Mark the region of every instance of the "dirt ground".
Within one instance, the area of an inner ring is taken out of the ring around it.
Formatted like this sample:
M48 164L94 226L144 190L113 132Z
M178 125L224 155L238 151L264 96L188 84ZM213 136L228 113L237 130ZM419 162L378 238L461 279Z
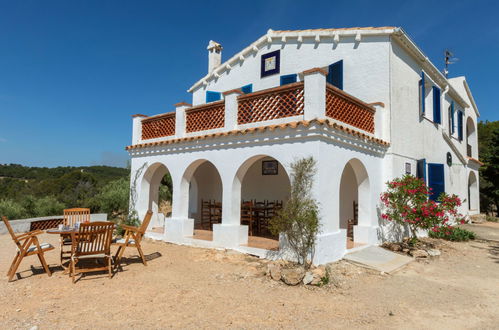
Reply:
M338 263L338 286L314 287L290 287L264 277L265 261L228 251L218 251L147 241L144 245L144 251L150 261L147 267L130 259L111 280L101 274L85 276L74 285L58 266L58 248L48 253L47 259L55 273L50 278L43 273L36 257L26 258L20 266L18 279L8 284L6 276L0 280L0 328L30 329L36 325L38 329L79 328L263 328L291 328L454 329L499 329L499 244L479 242L461 243L444 243L441 257L426 261L414 262L392 275L385 275L342 262ZM9 236L0 234L0 271L5 275L15 252L15 247ZM41 235L42 240L57 246L58 238L53 235ZM128 256L132 257L137 253L131 249Z

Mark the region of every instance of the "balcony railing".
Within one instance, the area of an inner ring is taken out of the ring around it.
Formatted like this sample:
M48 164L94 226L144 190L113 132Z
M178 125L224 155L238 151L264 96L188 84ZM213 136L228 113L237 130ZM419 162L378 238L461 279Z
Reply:
M302 115L304 114L304 83L300 82L274 88L244 95L238 97L238 124L244 124Z
M171 136L175 135L175 113L174 112L147 118L142 120L142 140L164 137Z
M141 140L147 140L165 137L180 138L215 129L230 131L245 128L238 126L243 125L273 121L269 125L288 121L294 121L330 118L362 131L370 135L375 133L375 119L377 137L381 134L381 128L386 117L381 113L375 117L375 108L368 104L331 85L326 83L325 74L321 69L304 72L304 81L242 95L240 90L231 90L224 93L224 100L196 106L191 108L185 103L179 103L175 112L144 118L143 114L137 116L134 122L134 144L139 144Z
M225 104L223 100L191 108L185 111L186 115L186 131L187 133L202 131L224 127L225 113Z
M375 110L370 106L338 89L329 84L326 87L326 116L337 120L358 128L371 133L374 133L374 116Z

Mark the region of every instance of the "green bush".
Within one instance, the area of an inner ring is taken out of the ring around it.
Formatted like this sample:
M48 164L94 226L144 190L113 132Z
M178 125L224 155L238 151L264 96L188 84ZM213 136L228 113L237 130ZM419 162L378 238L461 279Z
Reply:
M316 237L320 230L318 205L316 200L312 196L311 191L316 171L316 161L311 157L298 160L291 164L291 193L289 199L284 206L270 222L270 229L273 234L277 235L282 232L286 237L287 241L299 264L309 268L313 259Z
M26 211L21 204L9 199L1 199L0 202L0 216L5 216L9 219L13 220L14 219L21 219L26 217Z
M65 205L57 200L54 196L47 196L41 198L35 199L34 204L34 212L36 217L50 216L55 215L62 215Z
M456 227L444 227L437 231L429 231L429 237L443 239L451 241L467 241L475 239L476 236L474 232L468 231L468 230Z

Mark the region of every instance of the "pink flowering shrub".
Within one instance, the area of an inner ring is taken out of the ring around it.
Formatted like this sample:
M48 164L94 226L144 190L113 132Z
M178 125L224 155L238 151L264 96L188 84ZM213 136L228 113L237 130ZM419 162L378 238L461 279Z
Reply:
M417 229L431 230L436 233L445 230L450 231L453 227L449 224L454 220L464 224L464 217L456 211L461 204L461 199L455 195L450 196L444 193L439 196L438 203L427 198L432 194L431 188L427 187L424 181L411 175L405 175L404 177L395 179L387 183L388 190L381 194L381 200L384 207L384 211L381 216L386 220L395 222L402 225L407 225L410 229L413 239L417 239Z

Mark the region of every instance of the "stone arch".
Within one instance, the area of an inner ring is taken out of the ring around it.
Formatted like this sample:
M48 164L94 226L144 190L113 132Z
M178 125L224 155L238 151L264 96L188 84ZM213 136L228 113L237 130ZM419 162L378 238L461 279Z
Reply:
M468 117L466 121L466 138L467 152L467 156L471 157L475 157L477 153L477 147L476 142L477 140L475 123L471 117Z
M213 201L221 204L222 200L223 187L221 177L218 168L210 161L206 159L198 159L191 163L185 170L180 183L180 196L179 201L181 204L179 209L182 217L194 218L195 222L195 227L200 228L201 218L201 200ZM220 223L221 221L221 212L220 214ZM205 228L210 230L213 228Z
M231 211L230 218L234 219L234 223L240 224L241 210L241 200L273 201L277 200L285 202L289 198L290 190L290 180L287 167L277 158L271 155L263 154L259 154L246 159L239 167L234 177L231 189ZM278 167L278 171L277 175L263 175L262 169L260 161L270 161L273 160L277 161Z
M339 190L339 217L340 229L347 229L347 235L355 241L354 232L354 226L369 226L371 213L371 191L369 177L368 173L363 163L358 158L353 158L348 161L343 168Z
M470 171L469 173L468 180L468 210L478 210L479 205L478 204L479 200L478 199L479 195L478 188L478 182L477 177L474 171Z
M162 163L156 162L147 167L140 183L140 194L138 198L138 204L136 208L139 217L141 220L149 209L154 213L149 227L162 226L161 221L164 217L159 214L160 208L159 191L162 181L166 174L170 173L166 165ZM138 187L132 188L132 190Z

